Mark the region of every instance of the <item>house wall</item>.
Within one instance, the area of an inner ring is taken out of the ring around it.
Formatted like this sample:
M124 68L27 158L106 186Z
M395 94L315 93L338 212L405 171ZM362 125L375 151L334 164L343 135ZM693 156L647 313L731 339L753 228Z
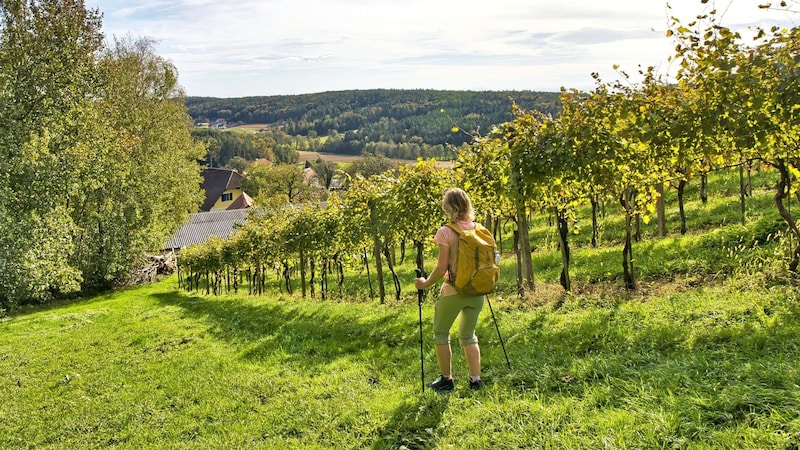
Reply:
M226 189L223 193L217 200L210 210L211 211L219 211L227 209L243 192L241 188L236 188L232 189ZM230 201L223 202L222 199L225 193L231 193L232 197Z

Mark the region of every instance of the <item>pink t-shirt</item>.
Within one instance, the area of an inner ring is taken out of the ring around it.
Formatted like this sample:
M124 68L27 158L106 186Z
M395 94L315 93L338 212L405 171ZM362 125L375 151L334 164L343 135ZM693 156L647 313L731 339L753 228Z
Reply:
M449 227L445 225L441 227L437 232L434 237L434 243L444 246L449 247L450 243L457 239L457 233ZM470 230L475 228L475 223L471 221L457 221L456 224L464 230Z

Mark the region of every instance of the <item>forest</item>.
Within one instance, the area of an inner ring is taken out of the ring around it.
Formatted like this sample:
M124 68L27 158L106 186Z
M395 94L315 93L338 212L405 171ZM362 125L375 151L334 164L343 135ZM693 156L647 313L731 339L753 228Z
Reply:
M196 123L213 123L222 118L229 127L245 124L263 124L265 132L313 138L327 137L315 150L327 153L358 155L364 153L402 159L430 158L455 159L452 148L471 141L474 136L488 134L492 126L512 119L512 104L553 117L560 112L559 94L528 91L454 91L376 89L327 92L301 95L231 98L187 97L186 102L187 111Z

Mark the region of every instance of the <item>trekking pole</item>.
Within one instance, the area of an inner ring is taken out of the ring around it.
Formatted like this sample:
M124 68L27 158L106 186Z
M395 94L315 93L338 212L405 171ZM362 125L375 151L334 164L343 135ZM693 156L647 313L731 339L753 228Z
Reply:
M424 290L418 288L418 296L419 318L419 338L420 352L421 374L421 380L422 392L425 392L424 362L423 341L422 316L422 307L424 295ZM421 279L422 275L422 269L415 269L416 277Z
M493 311L493 309L489 300L489 296L486 294L486 300L490 310L497 332L501 345L507 364L509 369L511 369L511 365L505 348L503 339L501 335L497 321Z

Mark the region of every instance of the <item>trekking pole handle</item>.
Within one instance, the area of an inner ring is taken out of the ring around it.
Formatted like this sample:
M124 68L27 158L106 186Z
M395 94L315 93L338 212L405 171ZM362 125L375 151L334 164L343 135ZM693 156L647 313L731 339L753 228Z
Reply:
M419 289L417 290L418 294L418 301L420 305L423 303L424 291L423 289ZM415 269L416 278L421 278L423 277L423 273L422 269L416 268L418 269Z

